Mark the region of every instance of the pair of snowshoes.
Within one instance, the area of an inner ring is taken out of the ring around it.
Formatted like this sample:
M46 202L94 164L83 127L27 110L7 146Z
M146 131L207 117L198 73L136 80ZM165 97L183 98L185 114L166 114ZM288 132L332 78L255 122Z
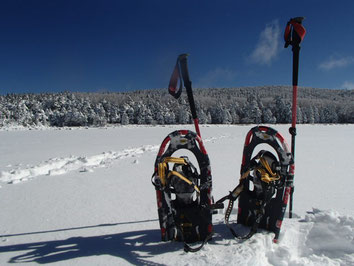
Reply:
M212 216L216 209L223 208L223 201L230 200L225 213L225 222L234 236L239 239L248 239L261 228L275 233L275 242L278 238L281 226L287 205L290 191L293 185L293 159L284 138L275 130L269 127L259 126L251 129L246 137L241 168L241 176L238 186L226 196L214 203L212 195L212 179L210 163L208 155L201 139L196 133L188 130L181 130L170 133L164 140L161 145L155 162L152 182L156 191L159 220L162 240L167 241L173 240L184 242L185 251L195 252L202 248L205 243L211 239L213 233ZM248 233L242 235L235 231L228 222L234 203L239 198L237 222L250 228ZM187 156L172 157L175 152L180 150L189 150L196 158L199 167L194 166ZM255 148L260 144L268 144L271 149L259 151L254 157ZM190 244L200 242L199 246L192 248Z

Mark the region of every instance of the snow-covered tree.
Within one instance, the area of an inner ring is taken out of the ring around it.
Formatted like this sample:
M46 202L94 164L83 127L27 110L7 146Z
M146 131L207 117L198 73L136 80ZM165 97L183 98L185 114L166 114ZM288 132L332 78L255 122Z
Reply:
M0 127L9 124L17 124L27 126L39 126L43 125L54 126L99 126L107 124L153 124L192 123L189 104L185 94L176 101L165 90L142 90L133 92L111 93L72 93L68 92L37 94L16 94L0 95ZM288 86L265 86L259 87L212 89L194 89L194 95L198 115L200 123L215 123L219 124L228 123L291 123L291 108L292 88ZM342 90L332 90L308 88L299 88L298 99L298 123L354 123L354 91Z
M274 101L275 103L273 114L274 114L277 123L291 123L291 105L289 102L285 102L280 96L276 96Z

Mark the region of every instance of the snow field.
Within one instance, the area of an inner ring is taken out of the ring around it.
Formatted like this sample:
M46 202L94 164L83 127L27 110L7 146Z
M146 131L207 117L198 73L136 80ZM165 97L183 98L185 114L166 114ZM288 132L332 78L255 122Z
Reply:
M157 217L155 192L150 180L157 151L160 144L167 134L177 129L187 128L193 130L192 126L140 127L135 126L99 129L43 130L0 131L0 205L0 265L25 262L29 265L51 263L61 265L214 265L354 265L354 220L352 188L354 184L351 152L354 147L352 136L354 125L322 126L299 125L297 136L294 211L297 218L284 220L279 243L274 245L272 233L261 231L249 240L241 242L234 239L224 223L222 211L213 217L215 236L200 252L193 254L183 253L183 243L161 242ZM216 201L237 185L244 139L251 126L202 126L201 131L211 162L213 178L213 194ZM287 131L288 125L274 126L290 142ZM230 221L237 219L235 209Z

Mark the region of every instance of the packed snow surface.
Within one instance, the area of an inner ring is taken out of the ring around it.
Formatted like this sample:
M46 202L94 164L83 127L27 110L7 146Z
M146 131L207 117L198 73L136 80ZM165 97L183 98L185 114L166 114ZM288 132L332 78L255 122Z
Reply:
M284 218L279 243L273 243L273 234L262 230L248 240L242 242L233 238L223 221L224 210L213 216L214 238L197 253L185 253L181 242L161 242L154 187L150 181L157 152L162 140L171 132L177 129L194 129L189 125L178 126L137 126L98 128L37 129L33 130L4 128L0 130L0 265L23 263L27 265L53 263L57 265L123 265L127 264L150 265L354 265L354 165L352 155L354 148L354 125L299 125L296 139L294 212L295 219ZM251 126L201 126L201 133L210 158L213 178L213 195L216 200L224 196L237 185L244 139ZM290 142L288 130L289 125L271 125L277 130ZM235 221L237 210L234 210L230 220Z

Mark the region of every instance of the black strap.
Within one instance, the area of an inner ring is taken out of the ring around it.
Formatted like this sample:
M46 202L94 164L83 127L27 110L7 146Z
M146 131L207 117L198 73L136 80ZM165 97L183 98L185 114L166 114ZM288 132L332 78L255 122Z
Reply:
M257 231L260 223L262 219L265 212L265 205L260 208L261 209L256 212L258 212L254 223L253 224L249 233L244 236L241 236L236 233L229 223L229 219L233 206L234 201L232 201L230 200L228 208L225 215L225 222L227 226L235 238L242 240L246 240L252 237Z
M226 200L229 200L229 203L225 213L225 223L230 230L233 235L237 238L240 239L240 236L238 236L229 223L229 219L233 208L234 203L239 196L243 190L243 181L245 180L241 180L241 181L236 187L234 190L229 192L229 194L218 200L215 204L215 205L219 205ZM253 234L248 237L248 238L252 236L254 233Z
M184 251L186 252L190 252L194 253L202 249L202 248L205 244L206 243L212 238L213 233L210 233L205 239L198 247L194 248L193 248L185 242L184 243Z
M178 99L180 96L181 95L183 86L182 81L182 75L181 75L179 59L178 58L175 67L171 76L168 88L169 93L175 98ZM180 83L179 88L177 88L178 82Z
M243 236L239 236L231 226L229 223L229 220L233 207L235 201L239 196L243 190L243 186L244 185L240 184L234 189L234 192L238 192L236 194L231 192L230 191L229 198L229 203L227 209L225 213L225 223L235 238L242 240L244 240L248 239L252 237L254 233L256 233L260 222L263 215L261 217L257 217L257 218L250 231L247 235Z
M225 213L225 223L235 238L242 240L245 240L251 238L257 231L261 221L265 213L265 209L266 205L270 202L271 198L270 195L265 195L264 199L265 199L260 205L260 206L256 211L255 209L256 216L255 221L253 224L249 233L243 236L238 235L229 223L229 219L233 208L234 203L243 191L244 186L244 182L249 179L249 176L240 180L240 182L233 191L229 193L230 194L222 198L215 203L215 205L220 204L224 201L228 199L229 199L229 203ZM254 166L253 164L252 168L253 170Z

